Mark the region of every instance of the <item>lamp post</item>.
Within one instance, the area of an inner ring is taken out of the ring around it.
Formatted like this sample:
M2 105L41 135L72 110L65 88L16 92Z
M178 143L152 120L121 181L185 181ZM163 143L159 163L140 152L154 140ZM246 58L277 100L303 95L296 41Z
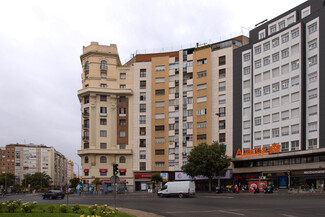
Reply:
M220 190L220 176L218 176L218 186ZM220 141L219 135L220 137L219 132L219 126L220 128L219 124L218 122L218 140ZM218 113L214 114L218 116L218 120L220 116L220 113Z

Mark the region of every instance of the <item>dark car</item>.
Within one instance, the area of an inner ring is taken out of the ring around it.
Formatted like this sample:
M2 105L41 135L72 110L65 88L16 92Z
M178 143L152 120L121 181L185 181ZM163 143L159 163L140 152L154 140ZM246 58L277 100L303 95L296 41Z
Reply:
M64 199L65 195L64 193L58 190L51 190L46 192L42 195L43 197L43 199L55 199L59 198Z

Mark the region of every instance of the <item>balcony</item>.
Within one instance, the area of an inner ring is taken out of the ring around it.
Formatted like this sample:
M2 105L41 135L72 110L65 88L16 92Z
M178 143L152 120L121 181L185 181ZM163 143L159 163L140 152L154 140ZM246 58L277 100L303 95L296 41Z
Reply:
M106 117L107 115L107 113L100 113L100 117Z
M83 117L89 117L89 113L88 112L84 112L82 113Z
M82 139L85 140L89 140L89 136L83 136Z
M89 124L84 124L83 126L82 124L83 129L89 129Z

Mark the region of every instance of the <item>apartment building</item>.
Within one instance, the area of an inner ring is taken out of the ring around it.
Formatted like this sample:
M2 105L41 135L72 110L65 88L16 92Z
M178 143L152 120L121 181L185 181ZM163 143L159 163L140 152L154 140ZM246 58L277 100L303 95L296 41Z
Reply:
M134 186L136 190L145 190L153 173L161 173L165 180L175 180L175 173L181 173L181 166L187 163L187 156L193 147L201 143L211 144L215 140L224 144L228 155L232 156L232 127L233 119L232 80L233 50L248 42L248 38L242 36L217 43L201 45L192 48L171 52L147 54L138 54L123 66L120 66L116 45L104 46L94 42L89 46L85 48L81 60L83 68L82 80L83 88L77 92L81 103L83 130L82 146L78 153L82 157L83 179L84 183L88 183L97 176L109 186L112 173L112 164L117 162L125 173L120 174L120 178L128 183L129 187Z
M52 147L48 147L44 145L24 144L11 144L1 148L1 166L0 173L11 173L15 175L17 184L21 184L21 182L26 174L34 174L38 172L46 173L51 177L53 182L52 185L55 186L63 186L67 184L68 180L67 167L69 167L73 172L73 162L68 160L68 159L57 151Z
M301 185L305 182L319 185L324 184L325 176L325 171L321 169L325 166L325 154L324 137L321 133L324 129L324 112L322 108L325 98L322 89L325 85L322 73L325 69L324 60L324 28L325 14L324 1L318 0L310 0L263 24L250 31L250 43L234 51L234 88L234 103L234 146L233 153L235 166L234 171L238 180L249 178L267 177L280 187L286 188L291 185Z
M132 191L133 181L132 155L133 115L133 74L129 67L122 67L118 54L117 46L113 44L108 46L100 45L93 41L89 46L83 48L83 53L80 57L83 69L82 76L82 88L78 92L78 96L81 104L82 118L81 116L82 128L82 145L77 154L81 157L81 161L83 172L82 177L83 183L90 183L94 178L98 177L107 185L111 185L110 178L113 174L113 164L118 164L120 181L131 187L128 188Z

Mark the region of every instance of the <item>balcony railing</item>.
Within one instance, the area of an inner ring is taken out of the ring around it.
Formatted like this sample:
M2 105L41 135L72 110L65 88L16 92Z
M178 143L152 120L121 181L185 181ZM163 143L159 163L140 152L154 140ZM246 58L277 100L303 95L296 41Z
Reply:
M82 139L85 140L89 140L89 136L83 136Z
M88 117L89 115L89 113L87 112L83 112L85 113L82 113L84 117Z
M84 124L83 127L83 129L88 129L89 128L89 124Z

